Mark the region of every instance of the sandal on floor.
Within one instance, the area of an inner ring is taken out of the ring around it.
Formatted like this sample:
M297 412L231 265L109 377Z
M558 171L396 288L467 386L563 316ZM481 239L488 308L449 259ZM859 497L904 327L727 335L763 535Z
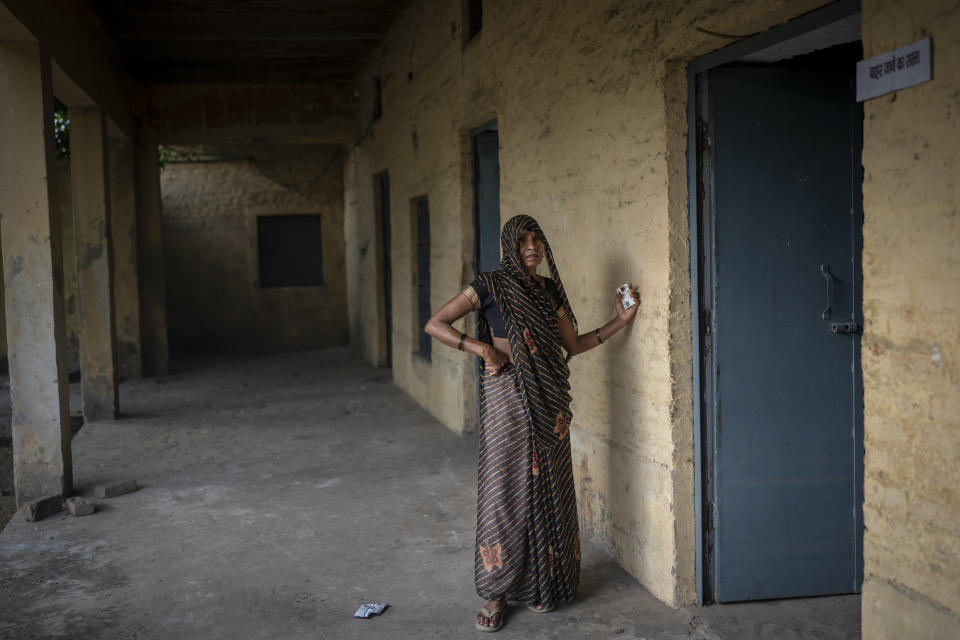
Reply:
M552 611L556 608L556 604L538 605L531 605L529 604L525 606L530 610L537 613L547 613Z
M493 617L499 615L498 623L494 626L485 626L479 622L475 622L475 626L479 631L486 632L494 632L498 631L503 627L505 619L505 614L507 607L506 599L502 598L497 601L497 606L492 612L484 606L477 611L477 615L492 620Z

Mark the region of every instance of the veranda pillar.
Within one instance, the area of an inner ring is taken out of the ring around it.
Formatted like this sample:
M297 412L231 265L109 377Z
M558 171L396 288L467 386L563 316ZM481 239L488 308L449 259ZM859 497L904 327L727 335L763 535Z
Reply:
M50 58L33 42L6 42L0 42L0 177L0 244L2 252L7 335L8 339L15 491L18 505L51 494L69 495L72 491L71 436L69 425L69 398L65 364L65 334L62 263L53 124L53 100Z

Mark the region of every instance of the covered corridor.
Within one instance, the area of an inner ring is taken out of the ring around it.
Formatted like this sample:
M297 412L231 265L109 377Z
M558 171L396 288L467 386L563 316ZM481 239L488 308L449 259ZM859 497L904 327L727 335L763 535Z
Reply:
M431 314L500 260L498 229L516 213L534 216L549 239L570 309L585 337L610 320L617 284L635 282L641 302L629 327L570 362L571 416L554 423L569 449L585 562L581 598L541 620L518 610L501 633L514 637L556 636L667 638L863 637L867 640L960 637L960 159L960 11L955 0L649 0L249 0L0 0L0 250L3 276L0 375L8 373L10 417L0 414L0 461L17 509L0 544L0 634L15 637L285 636L459 637L471 629L475 440L481 427L477 358L431 340L423 330ZM142 490L101 503L95 516L24 521L33 504L89 494L95 483L130 478L143 483ZM391 602L385 617L360 623L348 617L364 599ZM453 327L473 338L481 322L467 313Z
M16 517L0 535L0 637L141 640L180 638L245 640L448 639L472 637L476 440L452 434L393 385L387 376L341 349L254 358L206 358L175 362L171 376L131 381L120 386L126 413L117 421L86 424L74 440L75 482L78 493L90 497L94 483L135 478L143 487L134 493L98 502L98 513L78 519L63 513L33 524ZM859 595L675 610L659 602L593 544L584 552L584 575L578 600L546 616L515 607L500 637L525 639L734 640L809 638L844 640L859 637ZM391 606L381 617L358 621L351 616L362 602L388 602Z

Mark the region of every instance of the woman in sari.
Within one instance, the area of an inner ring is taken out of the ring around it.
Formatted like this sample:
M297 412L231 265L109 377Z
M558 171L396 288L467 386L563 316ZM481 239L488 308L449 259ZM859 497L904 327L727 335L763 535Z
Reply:
M503 626L507 600L523 603L533 611L546 612L575 597L580 571L580 544L569 438L571 415L568 358L600 345L634 318L639 304L625 310L616 294L616 318L587 334L580 334L549 245L539 225L531 216L517 215L506 222L501 233L501 268L483 274L437 311L426 325L426 332L443 343L479 356L481 376L477 532L475 551L475 581L478 594L488 602L476 614L476 628L482 631L497 631ZM478 339L471 339L451 325L472 310L478 311ZM551 277L538 276L537 268L546 257ZM638 301L637 290L631 285L631 294Z

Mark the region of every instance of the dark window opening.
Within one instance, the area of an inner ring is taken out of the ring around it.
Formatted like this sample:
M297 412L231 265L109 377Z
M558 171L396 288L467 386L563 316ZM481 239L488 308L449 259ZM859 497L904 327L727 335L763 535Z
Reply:
M389 173L385 170L375 175L375 201L379 212L380 232L381 268L383 303L385 314L385 335L386 367L392 366L392 333L393 329L392 302L392 273L391 250L391 228L389 182Z
M322 254L322 215L284 215L257 216L259 268L259 286L263 288L302 286L317 286L324 284Z
M482 0L467 0L467 40L471 39L478 35L482 28L483 8L483 4Z
M381 80L378 76L373 79L374 85L374 99L372 117L373 120L377 120L381 118L382 114L382 89Z
M432 337L425 333L425 326L431 315L430 292L430 225L428 201L425 196L414 201L416 212L417 286L419 345L418 354L428 362L431 358Z

